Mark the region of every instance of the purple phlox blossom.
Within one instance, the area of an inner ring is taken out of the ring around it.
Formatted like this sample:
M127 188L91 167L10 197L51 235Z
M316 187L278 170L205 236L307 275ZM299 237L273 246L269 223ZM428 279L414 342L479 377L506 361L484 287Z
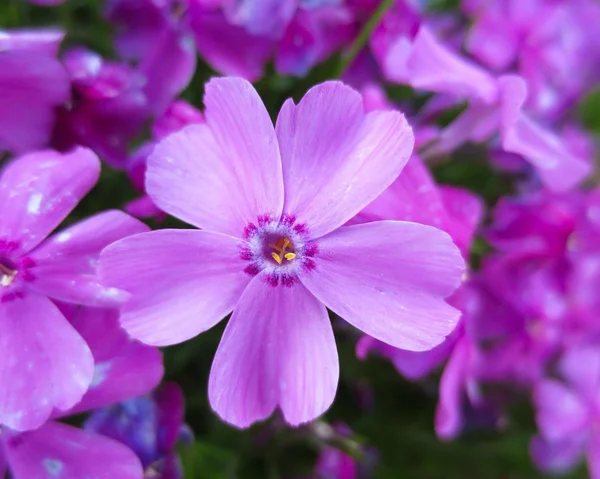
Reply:
M526 107L541 118L558 119L579 101L582 97L600 78L600 69L597 65L600 60L600 40L591 32L600 19L600 7L596 2L588 0L565 0L550 2L545 1L495 0L473 10L474 22L469 31L466 42L467 51L489 68L501 72L515 71L524 77L530 90Z
M61 150L67 150L74 145L80 144L91 148L99 154L101 158L114 167L123 168L127 160L129 143L141 130L150 113L148 100L143 90L145 80L142 74L126 64L105 60L98 54L82 48L76 48L68 51L64 56L63 61L70 75L73 92L73 99L70 105L62 110L54 134L54 146Z
M70 99L69 79L67 72L56 57L58 48L65 33L57 30L0 30L0 90L3 94L0 98L0 154L4 151L20 154L48 146L56 115L56 109Z
M68 411L55 411L53 418L34 430L19 432L0 425L0 477L4 477L5 468L9 469L14 479L50 478L73 479L92 477L99 479L144 479L142 464L133 451L116 441L90 431L80 429L55 421L65 416L86 411L148 392L158 384L163 374L162 357L158 349L141 344L130 339L118 324L118 311L110 309L61 307L69 317L74 328L88 343L95 362L94 379L88 391L77 405Z
M536 386L533 394L539 434L532 440L530 450L535 463L543 470L556 473L566 472L577 464L582 456L586 457L590 479L600 478L600 437L599 433L600 415L599 387L600 371L600 356L597 343L589 343L575 346L565 351L557 366L558 378L549 378L541 380Z
M206 123L190 125L161 141L149 158L145 185L149 195L161 209L203 230L160 230L113 244L103 252L100 268L104 282L132 294L122 311L121 323L132 336L149 344L162 345L180 343L208 329L233 310L215 357L209 381L209 400L214 410L227 422L242 428L267 417L279 406L287 422L295 426L321 415L332 404L337 386L339 367L335 342L326 306L357 328L386 343L412 350L427 350L442 342L455 325L459 313L444 301L459 285L465 264L448 234L432 227L408 222L382 221L350 226L342 226L386 189L400 173L412 151L413 135L403 116L397 111L364 112L361 94L339 82L328 82L310 89L297 106L289 99L280 111L275 128L254 88L246 81L235 77L210 80L204 97Z
M135 62L138 70L145 80L143 91L153 114L160 115L172 100L188 86L196 67L196 51L187 16L187 0L112 0L107 4L107 18L121 30L116 40L117 51L126 59Z
M150 394L132 399L94 411L84 424L84 429L98 433L119 441L132 449L140 459L148 478L175 479L183 479L183 474L181 463L174 449L179 440L188 436L189 428L183 424L184 416L184 397L179 387L174 383L166 383Z
M96 280L96 261L101 249L118 239L147 229L142 223L119 211L109 211L97 214L48 237L97 181L100 171L99 159L89 150L79 147L66 155L49 150L31 153L14 159L1 172L0 183L0 345L5 357L0 363L0 423L13 429L21 430L35 428L46 420L53 409L66 410L79 401L91 383L93 375L93 361L88 345L67 321L52 300L99 306L116 305L124 299L123 293L114 288L106 288Z
M210 4L197 0L190 0L189 10L191 25L199 52L214 69L225 74L241 76L249 80L258 80L262 75L265 64L274 56L276 71L281 74L303 76L319 62L324 60L337 50L349 44L358 31L358 21L350 8L346 7L343 2L331 1L311 1L269 0L260 2L243 0L224 0L218 5Z
M144 180L146 172L146 162L157 141L180 129L189 124L204 122L203 114L194 107L181 99L172 103L161 116L157 118L152 128L153 141L144 144L134 152L128 162L127 171L130 179L135 189L143 195L127 203L124 208L129 214L139 218L154 218L158 221L162 221L165 215L145 192Z
M454 96L468 101L466 109L447 127L442 131L435 144L428 150L428 154L445 154L466 142L484 142L490 140L498 133L500 145L504 151L520 155L534 167L545 185L552 190L566 190L573 187L589 174L591 167L589 159L584 159L573 153L557 136L534 121L523 109L527 94L527 85L521 77L514 75L495 76L449 49L436 38L428 28L422 26L406 52L402 65L388 75L388 80L411 85L417 89Z

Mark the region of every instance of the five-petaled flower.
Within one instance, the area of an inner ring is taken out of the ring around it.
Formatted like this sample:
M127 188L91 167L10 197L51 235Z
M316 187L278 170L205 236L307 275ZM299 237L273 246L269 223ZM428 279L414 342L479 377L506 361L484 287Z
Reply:
M212 79L205 88L206 123L188 126L162 140L149 158L146 180L147 192L158 207L202 230L160 230L120 240L103 251L98 270L103 282L132 294L122 310L121 323L132 336L148 344L163 346L182 342L208 329L234 309L215 357L209 381L209 400L216 413L227 422L242 428L269 416L277 406L292 426L314 419L331 405L337 386L339 368L336 346L326 307L364 332L388 344L410 350L426 350L440 343L455 325L460 313L444 301L459 285L464 266L460 253L447 234L433 227L402 221L383 221L351 226L343 225L378 196L397 178L413 151L413 134L402 114L396 111L364 111L361 94L339 82L328 82L310 89L297 106L290 98L283 106L274 127L257 93L247 81L236 78Z

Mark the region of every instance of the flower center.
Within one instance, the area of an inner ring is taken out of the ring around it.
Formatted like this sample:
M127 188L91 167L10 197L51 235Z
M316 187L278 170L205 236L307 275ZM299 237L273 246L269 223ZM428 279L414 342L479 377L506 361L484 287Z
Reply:
M288 261L291 261L296 258L296 254L293 251L293 245L288 238L279 238L275 244L269 244L268 247L272 248L271 256L277 263L277 264L281 265L284 258Z
M279 220L273 219L266 215L259 216L256 223L249 223L244 230L245 243L241 247L240 257L249 262L243 271L253 276L262 274L266 281L273 286L283 285L290 286L296 281L298 272L314 269L315 265L313 258L318 252L317 244L309 239L307 226L297 222L293 215L286 214Z
M0 261L0 287L6 287L10 286L13 282L18 273L17 269L13 269Z

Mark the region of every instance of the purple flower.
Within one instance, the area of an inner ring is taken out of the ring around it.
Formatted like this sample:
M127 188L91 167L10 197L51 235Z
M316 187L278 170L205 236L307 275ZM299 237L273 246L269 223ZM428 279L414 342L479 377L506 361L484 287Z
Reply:
M401 66L388 74L389 80L409 84L415 88L466 99L470 102L467 107L441 134L432 151L445 154L467 141L478 142L489 141L498 131L503 151L520 155L535 168L544 184L552 190L561 191L572 188L589 174L591 167L587 159L583 159L569 150L555 135L534 121L522 110L527 97L527 85L521 77L509 75L496 78L485 70L461 57L439 42L427 28L421 27L414 40L406 49Z
M151 394L127 400L123 402L94 411L85 423L84 429L98 433L116 440L130 447L140 459L148 477L167 479L183 478L180 461L174 449L179 438L187 433L187 427L183 425L184 413L184 401L183 394L177 385L173 383L166 383Z
M118 312L113 310L90 308L63 308L71 320L73 327L88 343L95 360L94 380L85 396L76 406L68 411L53 413L53 419L34 430L19 432L0 425L0 476L4 476L5 468L9 469L14 479L48 478L75 479L90 477L101 479L142 479L143 473L140 462L132 451L118 442L94 433L63 424L54 420L69 415L105 405L145 393L157 385L163 374L161 353L156 349L133 341L120 329L118 322Z
M517 0L488 1L484 7L472 11L475 20L467 35L466 48L473 56L490 68L502 72L514 67L526 80L530 93L526 106L541 119L558 119L571 107L600 79L600 70L597 66L600 56L600 43L593 33L593 27L600 19L600 8L596 2L588 0L558 1L550 2L539 0L525 2Z
M575 466L581 456L586 455L590 477L596 479L600 477L600 439L597 426L600 419L599 383L600 375L600 357L597 344L587 344L574 347L565 352L558 365L558 371L562 380L548 378L539 382L535 389L533 398L537 411L536 416L540 434L532 440L531 451L534 461L544 470L555 472L564 472Z
M70 99L69 79L67 73L56 57L59 44L63 37L63 33L55 30L47 30L33 31L29 30L15 31L0 30L0 90L2 94L0 98L0 152L7 151L19 154L48 146L55 119L55 110Z
M345 227L345 223L386 189L400 173L411 153L414 137L402 114L391 110L364 113L361 94L336 81L313 87L296 106L291 99L283 105L275 129L253 86L241 79L227 78L209 81L204 99L206 124L191 125L161 141L149 158L146 184L148 193L161 209L203 230L160 230L114 243L103 252L100 268L103 281L133 295L122 310L122 324L131 335L149 344L164 345L182 342L210 328L235 308L216 354L209 382L209 397L212 407L227 422L242 428L267 417L279 406L287 422L295 426L322 414L333 401L338 379L338 357L326 306L367 334L394 346L423 351L439 344L454 327L459 313L443 300L459 285L464 265L459 252L447 234L432 227L406 222L384 221Z
M54 409L66 410L80 400L92 381L93 361L87 344L67 321L52 300L99 306L115 305L124 298L115 288L106 288L98 283L95 272L95 263L101 249L119 238L148 229L142 224L120 211L109 211L95 215L47 238L98 180L100 169L98 158L88 149L79 148L70 153L62 155L53 151L31 153L14 160L1 172L0 185L0 347L4 353L0 366L0 423L17 430L34 428L43 423Z
M133 137L140 133L141 129L149 114L149 103L143 90L144 76L126 64L115 62L105 61L99 54L78 47L67 52L64 57L64 63L71 77L74 98L71 107L62 110L56 127L53 145L60 150L67 150L78 144L87 146L98 152L101 158L114 167L124 167L128 154L128 146Z

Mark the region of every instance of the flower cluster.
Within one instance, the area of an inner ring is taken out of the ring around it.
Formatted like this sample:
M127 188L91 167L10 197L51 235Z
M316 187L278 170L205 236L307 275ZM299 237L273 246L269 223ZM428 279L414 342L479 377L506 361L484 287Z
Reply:
M462 0L458 8L439 8L414 0L105 0L97 14L114 29L107 55L67 28L27 25L0 30L0 475L21 479L182 479L185 465L194 471L194 454L211 454L185 424L184 403L208 405L194 424L201 435L212 421L243 429L268 420L252 439L257 448L289 433L318 449L310 468L317 478L367 479L387 458L359 441L352 422L336 412L331 427L320 418L333 406L338 390L359 389L361 415L379 406L369 378L347 378L341 347L349 343L359 359L381 356L410 382L429 385L433 371L443 366L436 395L435 433L445 441L477 428L510 429L509 405L527 399L535 411L537 430L529 447L533 463L546 472L568 472L585 456L591 478L600 479L600 296L600 196L595 165L599 140L578 115L600 83L600 5L594 0ZM206 379L192 366L209 331L226 319ZM75 13L74 0L32 0L14 11Z

